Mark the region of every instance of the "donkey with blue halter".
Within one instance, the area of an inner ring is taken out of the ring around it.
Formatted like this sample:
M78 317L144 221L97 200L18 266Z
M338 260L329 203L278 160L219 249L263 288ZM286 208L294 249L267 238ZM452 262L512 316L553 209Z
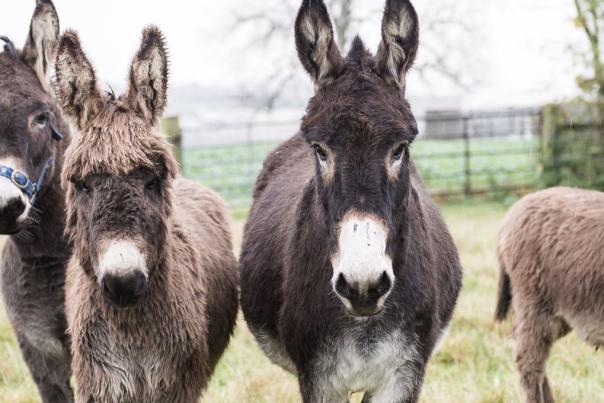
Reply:
M53 165L54 157L50 156L46 161L41 172L38 176L37 181L32 181L27 174L19 170L9 166L0 164L0 177L4 177L10 179L13 184L17 187L29 198L31 206L35 206L36 197L41 190L46 176L49 170ZM52 125L50 126L53 140L59 141L63 139L63 135Z
M19 51L7 37L1 37L5 48L0 57L0 233L11 235L6 242L1 267L2 293L9 319L14 329L24 359L37 386L43 403L73 402L73 395L69 382L71 374L69 346L64 308L64 288L66 264L71 253L65 237L64 194L60 186L60 173L65 149L70 140L69 131L54 96L49 76L59 35L59 20L51 0L38 0L25 46Z

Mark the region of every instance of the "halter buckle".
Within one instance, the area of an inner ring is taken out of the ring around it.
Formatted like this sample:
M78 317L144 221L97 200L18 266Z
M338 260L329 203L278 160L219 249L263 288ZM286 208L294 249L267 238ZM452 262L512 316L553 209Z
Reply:
M11 179L12 183L22 190L26 190L30 183L30 181L26 174L18 170L13 170L12 174L11 175ZM19 178L21 178L21 181L19 181Z

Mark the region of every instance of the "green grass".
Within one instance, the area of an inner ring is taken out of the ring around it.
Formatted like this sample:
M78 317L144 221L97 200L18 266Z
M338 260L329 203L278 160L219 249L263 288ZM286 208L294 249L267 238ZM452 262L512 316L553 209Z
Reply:
M185 150L183 154L185 175L200 181L218 191L234 206L240 206L248 203L253 185L265 157L277 144L273 143L256 143L249 145L237 145ZM472 139L470 145L470 160L471 186L476 191L501 192L513 187L529 187L537 182L538 174L536 159L539 141L535 139L501 138ZM435 193L463 193L465 184L464 140L420 140L412 145L412 155L419 168L428 187Z
M505 208L498 204L476 201L445 205L443 210L458 247L465 270L464 285L449 335L441 351L434 356L428 368L422 395L422 402L517 402L522 401L513 357L512 321L496 326L492 322L497 280L497 267L494 251L495 239ZM214 376L203 402L222 403L251 402L255 403L300 402L296 379L271 363L263 356L241 318L236 333ZM548 363L548 375L558 402L595 402L604 400L604 352L597 352L571 334L555 344ZM2 310L0 314L0 402L5 403L38 401L34 387L20 356L12 331ZM234 222L235 244L240 245L243 222L239 219Z

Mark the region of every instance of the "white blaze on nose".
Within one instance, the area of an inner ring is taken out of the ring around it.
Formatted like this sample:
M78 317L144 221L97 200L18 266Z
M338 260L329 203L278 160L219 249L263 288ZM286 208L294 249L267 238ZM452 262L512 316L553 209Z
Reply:
M378 218L370 215L358 213L350 213L345 216L340 225L338 244L338 251L332 258L332 265L334 269L333 283L334 287L339 275L343 274L349 284L358 283L359 291L363 292L367 287L377 284L385 271L393 284L394 278L391 258L386 255L386 246L388 230L385 224Z
M0 209L7 207L12 200L16 199L20 199L25 206L24 210L17 219L17 222L21 223L27 216L31 207L30 199L13 183L11 179L3 176L0 176ZM0 165L24 172L18 159L11 157L0 158Z
M127 240L113 240L108 243L106 248L99 259L99 282L106 274L117 275L125 275L134 271L140 271L148 278L148 270L145 257L135 242Z

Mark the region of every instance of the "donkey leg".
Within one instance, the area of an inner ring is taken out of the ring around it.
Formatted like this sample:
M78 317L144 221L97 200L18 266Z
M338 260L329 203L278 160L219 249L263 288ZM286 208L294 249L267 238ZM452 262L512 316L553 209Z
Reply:
M421 390L424 369L413 364L409 365L398 369L393 376L389 379L377 390L365 393L365 395L362 403L418 403Z
M365 392L365 394L361 403L415 403L419 401L420 391L421 388L417 387L410 391L406 390L405 392L399 391L399 394L393 394L392 391L386 392L382 391L377 393L373 395Z
M532 315L521 315L516 331L517 346L516 349L516 360L520 376L521 385L523 389L527 403L553 403L554 401L547 379L545 370L545 366L554 337L552 334L551 318L541 315Z
M344 395L335 390L331 385L327 385L326 382L316 381L300 378L299 382L300 386L300 390L302 397L303 403L348 403L348 395Z
M17 336L23 357L38 388L43 403L74 403L73 392L70 383L71 370L69 353L60 340L53 340L53 344L62 349L51 353L43 351L37 348L26 337L21 334L17 334Z

